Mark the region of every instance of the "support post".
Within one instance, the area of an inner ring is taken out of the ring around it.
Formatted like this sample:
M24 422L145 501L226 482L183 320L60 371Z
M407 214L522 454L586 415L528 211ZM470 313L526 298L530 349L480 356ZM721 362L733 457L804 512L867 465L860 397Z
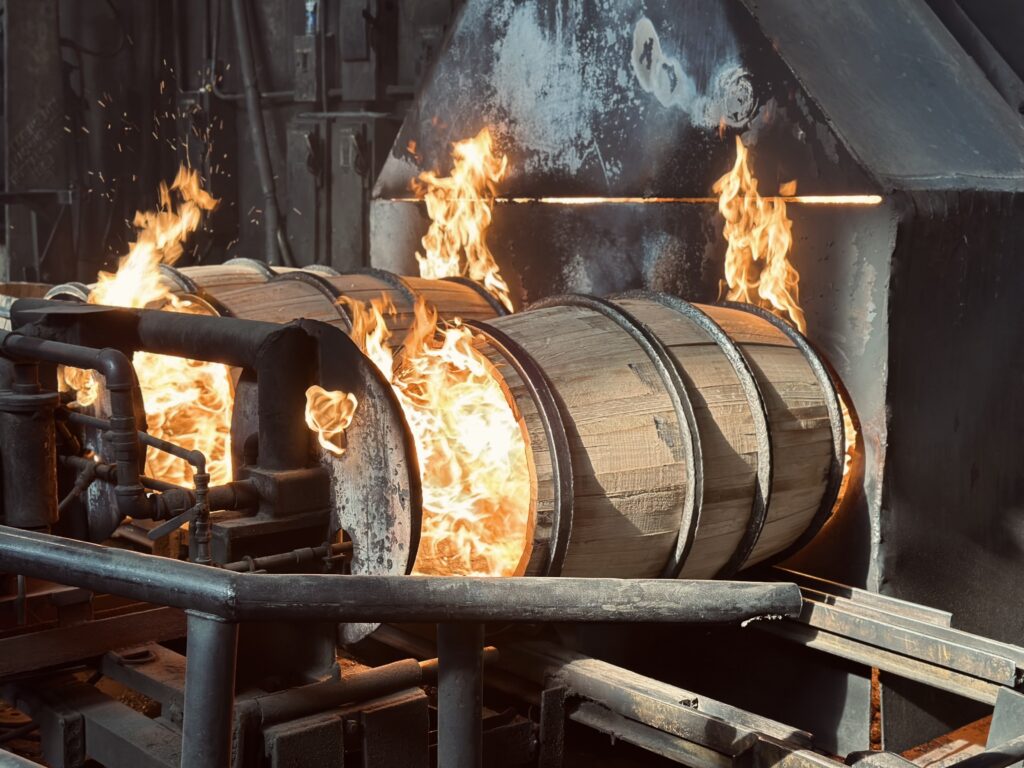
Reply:
M234 698L238 625L203 613L188 611L187 616L187 637L186 674L184 697L185 706L182 734L181 765L185 768L228 768L231 754L232 714Z
M437 764L446 768L482 768L482 671L483 625L476 623L448 623L437 625L438 667L438 731Z

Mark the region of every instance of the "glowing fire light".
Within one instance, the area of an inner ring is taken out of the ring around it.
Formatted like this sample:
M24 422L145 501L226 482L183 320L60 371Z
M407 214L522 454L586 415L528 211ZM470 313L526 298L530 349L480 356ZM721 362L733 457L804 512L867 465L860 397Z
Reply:
M421 300L416 307L416 321L407 338L392 382L416 442L423 489L423 519L420 548L414 569L416 573L506 576L515 574L525 550L531 497L531 487L524 435L493 366L474 344L474 334L464 326L454 324L438 329L436 313Z
M233 391L229 368L218 364L139 352L133 357L147 416L147 430L155 436L206 455L212 484L222 484L231 480L230 433ZM101 273L88 299L90 303L134 308L155 307L171 311L196 314L206 313L202 307L174 295L161 279L160 263L173 263L181 256L185 239L200 226L204 212L212 210L218 202L202 189L199 174L182 166L170 189L162 183L159 190L160 204L156 211L138 212L135 217L136 239L114 273ZM190 484L193 470L184 461L151 449L147 454L146 474L173 484ZM78 404L85 406L96 402L100 389L91 372L65 368L63 378L66 385L75 390Z
M391 383L411 430L419 459L423 497L423 518L419 551L413 571L420 574L501 576L516 575L526 552L531 498L530 474L525 436L494 367L476 345L477 335L457 321L439 327L437 314L420 298L415 307L415 319L396 359L387 322L395 309L384 296L367 303L343 299L353 319L352 338ZM474 138L453 145L454 168L449 178L423 173L418 187L425 199L432 223L423 243L425 254L417 254L422 277L431 278L465 275L479 282L511 310L508 288L484 240L490 222L496 184L506 171L507 158L492 155L490 134L486 129ZM341 425L355 404L342 393L307 393L307 423L323 444L325 423Z
M485 127L476 137L455 143L452 150L453 166L450 177L441 177L433 172L423 172L414 183L414 191L424 199L431 224L422 241L424 253L417 253L421 277L434 279L464 275L479 283L508 309L512 310L508 285L502 277L485 240L485 233L491 221L497 182L503 178L507 168L507 157L493 154L490 131Z
M737 156L732 170L714 182L713 191L719 194L718 207L726 222L723 232L727 240L725 271L729 300L752 304L786 314L801 333L807 334L805 315L799 305L799 274L787 259L792 246L792 223L786 214L786 201L796 201L811 204L875 205L882 201L878 195L796 196L796 180L780 186L780 197L764 198L757 192L757 182L747 164L747 150L738 135L736 139ZM838 506L845 493L853 460L857 450L858 434L849 405L840 397L846 443L843 480L837 500Z
M422 298L415 305L415 321L405 340L396 366L389 342L392 335L385 322L391 307L383 297L366 304L347 300L353 319L353 339L390 381L412 432L419 460L423 495L423 517L420 547L414 569L417 574L514 576L525 551L531 497L525 438L491 362L477 349L473 332L456 322L439 328L437 314ZM343 450L330 440L349 426L357 403L353 396L314 387L307 391L306 421L324 447L339 455Z
M666 197L644 196L593 197L581 196L546 197L506 197L498 196L493 199L494 204L542 204L587 206L613 204L717 204L718 197ZM872 206L880 204L883 199L881 195L866 194L862 195L782 195L765 198L769 200L780 200L788 204L807 205L837 205ZM386 202L407 203L419 202L418 198L388 198Z
M806 332L806 322L799 304L799 274L787 258L792 245L791 221L786 214L786 203L780 199L767 199L758 195L757 182L747 165L747 150L738 136L736 140L737 158L732 170L716 181L712 190L719 194L718 208L725 220L724 234L728 243L725 261L725 276L728 287L727 299L758 305L787 315L801 332ZM795 194L795 182L791 182L792 187L782 193Z
M359 401L353 394L335 391L328 391L317 385L307 388L306 395L305 420L308 427L317 434L319 445L335 455L342 455L346 449L341 441L345 431L351 424Z

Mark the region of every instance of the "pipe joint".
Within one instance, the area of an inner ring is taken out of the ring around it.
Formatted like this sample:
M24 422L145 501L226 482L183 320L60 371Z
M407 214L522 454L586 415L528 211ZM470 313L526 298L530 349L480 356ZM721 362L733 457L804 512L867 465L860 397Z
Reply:
M104 377L106 388L113 392L131 391L136 386L136 377L131 361L123 352L112 348L103 348L97 353L95 369Z

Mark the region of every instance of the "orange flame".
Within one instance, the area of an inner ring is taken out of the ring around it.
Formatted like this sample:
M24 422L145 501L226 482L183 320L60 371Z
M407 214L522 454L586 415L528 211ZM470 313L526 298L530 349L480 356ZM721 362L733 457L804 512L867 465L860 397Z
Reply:
M410 426L419 458L423 499L421 543L414 571L421 574L515 575L526 552L531 498L531 481L525 437L496 370L475 344L476 335L456 321L439 329L437 313L420 298L415 307L415 321L406 336L397 365L386 320L394 315L395 309L384 296L367 303L343 299L353 319L352 338L389 380ZM511 311L510 293L486 244L484 235L491 221L497 183L505 174L508 158L493 155L490 134L486 128L474 138L453 145L453 170L448 178L425 172L413 186L425 201L432 224L422 242L424 253L416 253L422 277L432 279L464 275L480 283ZM342 423L350 405L342 392L314 404L307 392L307 423L323 442L323 424ZM309 419L310 407L322 405L315 424Z
M524 435L493 366L474 344L475 335L467 327L455 324L438 329L436 313L421 300L416 304L416 322L407 337L394 382L417 446L424 500L420 549L414 568L416 573L506 576L515 574L525 551L530 508L531 486Z
M716 181L712 190L719 195L718 208L725 220L724 234L728 242L725 265L725 276L728 287L727 299L758 305L787 315L792 323L802 332L806 332L806 321L799 303L799 274L788 260L788 254L792 247L792 223L786 213L786 202L779 198L762 198L757 190L757 182L747 165L747 149L736 136L737 158L732 170ZM789 182L782 194L792 196L796 190L796 182Z
M395 308L390 299L383 295L366 304L348 297L342 297L339 301L350 309L353 325L351 336L380 371L390 380L394 361L394 353L389 343L392 334L386 323L385 316L391 317L395 316Z
M315 384L306 390L305 420L308 427L317 434L319 445L335 455L342 455L345 449L343 441L344 432L351 425L358 403L357 398L352 394L336 391L328 391Z
M511 311L512 307L508 285L503 278L486 243L485 234L491 222L497 183L506 175L508 156L496 156L492 150L492 139L488 128L483 128L476 137L455 143L452 150L453 166L450 177L441 177L433 172L423 172L414 183L414 191L425 200L431 224L422 241L424 253L417 253L421 277L434 279L457 276L467 276L481 285Z
M762 199L757 190L757 182L747 164L747 149L736 136L737 157L732 170L714 182L713 191L719 194L718 207L725 220L724 234L728 242L725 264L725 275L728 288L727 299L756 305L786 314L802 334L807 332L805 316L799 304L799 274L787 259L792 246L792 223L786 213L786 198L820 203L877 204L882 200L877 196L844 196L795 198L798 183L794 180L780 186L779 197ZM836 505L841 503L858 446L858 434L849 404L840 396L846 443L842 485Z
M419 574L515 575L526 548L531 492L525 438L493 365L474 344L475 337L471 330L457 323L439 328L437 314L422 298L415 305L415 321L404 343L396 366L386 341L392 336L386 325L386 300L382 298L367 304L349 301L354 323L353 338L390 381L412 431L419 461L423 494L423 517L420 548L414 570Z
M133 358L147 414L147 428L154 436L206 454L212 484L221 484L231 480L230 433L233 390L229 367L218 364L139 352ZM160 204L156 211L138 212L135 217L136 239L126 256L121 259L116 273L101 273L89 299L90 303L134 308L155 307L177 312L204 313L203 307L174 295L160 277L159 264L175 262L182 255L184 240L200 226L204 212L214 209L217 203L202 187L198 173L182 166L170 188L162 183L159 190ZM151 449L147 454L146 474L173 484L191 483L192 468L183 461ZM78 404L89 405L96 401L100 388L90 372L65 368L63 382L75 391Z

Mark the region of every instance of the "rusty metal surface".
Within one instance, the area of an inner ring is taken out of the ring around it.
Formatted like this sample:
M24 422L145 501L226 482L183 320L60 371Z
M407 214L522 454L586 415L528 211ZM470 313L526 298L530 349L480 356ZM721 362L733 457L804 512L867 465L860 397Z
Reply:
M55 667L101 655L109 650L127 647L150 641L161 641L182 638L185 634L185 620L182 612L174 608L156 608L97 620L75 625L54 628L23 635L17 635L0 640L0 678L15 674Z

